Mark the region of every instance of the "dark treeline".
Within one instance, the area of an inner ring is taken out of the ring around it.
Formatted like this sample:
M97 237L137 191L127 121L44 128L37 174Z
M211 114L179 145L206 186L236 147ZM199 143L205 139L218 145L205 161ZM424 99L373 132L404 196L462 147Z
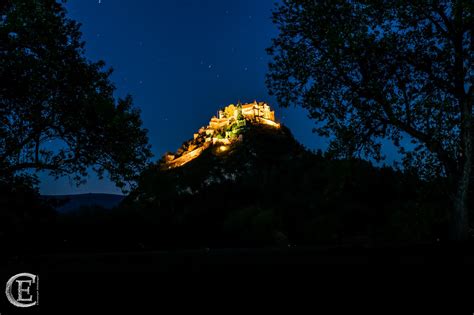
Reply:
M150 167L141 177L138 188L116 209L84 208L73 213L43 216L43 220L34 219L35 230L22 229L22 237L14 239L22 242L22 252L27 248L42 251L83 251L144 250L284 246L381 246L396 244L436 243L447 239L447 219L449 202L443 189L443 183L422 181L415 173L397 171L388 167L378 168L363 160L336 160L320 152L312 153L302 148L285 128L279 132L263 127L252 127L246 134L244 142L236 146L225 156L215 155L212 150L181 168L160 172L158 164ZM26 199L15 196L12 201Z

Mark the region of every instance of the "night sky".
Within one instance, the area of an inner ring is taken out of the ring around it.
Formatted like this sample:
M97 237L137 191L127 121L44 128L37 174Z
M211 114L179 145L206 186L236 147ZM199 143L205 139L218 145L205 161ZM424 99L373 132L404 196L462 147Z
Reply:
M266 101L276 110L277 118L291 129L296 138L309 149L326 148L327 141L312 133L314 122L307 118L306 112L301 109L282 109L277 106L275 99L270 97L264 83L269 59L264 49L271 45L271 39L277 35L277 31L270 18L276 0L183 0L163 1L141 0L69 0L66 6L72 18L82 23L83 38L86 43L86 56L93 61L101 59L114 69L112 79L117 88L117 97L129 93L133 96L135 105L141 109L144 127L148 129L155 160L159 159L166 151L175 151L215 114L218 109L239 100L243 102ZM109 180L100 181L91 175L87 184L78 188L66 178L57 181L42 174L41 194L120 193Z

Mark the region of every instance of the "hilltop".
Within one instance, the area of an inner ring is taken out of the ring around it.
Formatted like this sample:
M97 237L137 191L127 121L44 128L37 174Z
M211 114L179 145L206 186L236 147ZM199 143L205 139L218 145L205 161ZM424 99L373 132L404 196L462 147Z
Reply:
M208 125L204 127L200 128L198 132L194 134L194 138L184 143L182 147L174 154L167 153L160 162L162 169L170 169L183 166L200 156L206 150L211 148L218 152L223 154L238 142L242 142L244 133L252 126L264 126L276 129L280 129L281 125L275 121L275 112L271 110L270 106L263 102L258 103L255 101L254 103L233 105L232 104L220 110L217 117L212 117Z
M262 173L273 172L282 167L288 169L293 162L304 157L308 158L313 157L311 153L295 140L289 129L275 120L275 115L268 104L256 102L252 104L238 105L230 105L219 111L218 117L212 117L208 126L200 128L191 140L185 142L175 154L167 153L164 157L148 170L142 174L141 183L136 191L131 194L137 200L144 197L139 193L143 191L145 183L166 178L166 181L173 179L173 183L168 183L163 188L156 182L149 193L161 195L168 190L179 195L198 194L210 187L233 183L237 183L245 178L256 183Z
M440 196L414 176L387 168L378 168L363 160L335 160L321 152L311 152L295 140L290 130L275 120L274 113L266 103L256 103L236 106L232 105L220 110L218 117L212 117L208 126L202 128L174 154L168 153L162 159L142 173L137 188L124 200L123 209L141 217L137 225L144 238L157 247L186 248L207 246L218 247L287 246L292 244L307 245L334 243L356 243L366 244L377 241L409 239L433 239L442 224L443 203L439 201Z

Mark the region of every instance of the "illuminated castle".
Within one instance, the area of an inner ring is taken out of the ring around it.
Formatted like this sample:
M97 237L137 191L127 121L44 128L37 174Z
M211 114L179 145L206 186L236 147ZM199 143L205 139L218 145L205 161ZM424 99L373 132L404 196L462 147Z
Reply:
M233 143L242 141L243 137L242 131L245 129L248 123L269 126L275 128L280 128L280 124L275 121L275 113L268 104L262 102L258 103L255 101L255 103L234 105L232 104L219 111L217 116L212 117L208 126L200 128L199 132L194 135L194 139L188 142L175 154L166 154L162 166L163 169L170 169L182 166L188 163L201 155L203 151L213 145L217 148L216 153L225 153Z

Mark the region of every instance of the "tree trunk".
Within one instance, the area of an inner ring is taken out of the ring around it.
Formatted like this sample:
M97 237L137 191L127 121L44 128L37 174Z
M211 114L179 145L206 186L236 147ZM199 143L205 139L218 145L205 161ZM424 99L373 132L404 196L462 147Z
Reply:
M454 200L454 207L453 212L451 217L450 228L450 236L451 240L463 241L468 239L469 228L468 209L468 197L469 179L471 171L471 164L465 162L459 181L458 181L456 194Z
M472 166L472 151L471 110L469 104L465 103L463 105L463 116L461 140L461 156L457 181L456 193L454 199L454 209L451 217L450 238L457 241L467 240L469 236L468 197L470 178Z
M451 219L451 239L456 240L467 240L469 236L468 201L468 194L471 171L472 155L472 105L470 102L470 98L465 91L464 70L463 25L463 1L457 0L454 7L454 31L452 38L455 52L454 65L455 77L454 81L455 89L455 94L459 101L461 118L461 125L460 162L458 166L458 171L456 193L454 200L454 210Z

